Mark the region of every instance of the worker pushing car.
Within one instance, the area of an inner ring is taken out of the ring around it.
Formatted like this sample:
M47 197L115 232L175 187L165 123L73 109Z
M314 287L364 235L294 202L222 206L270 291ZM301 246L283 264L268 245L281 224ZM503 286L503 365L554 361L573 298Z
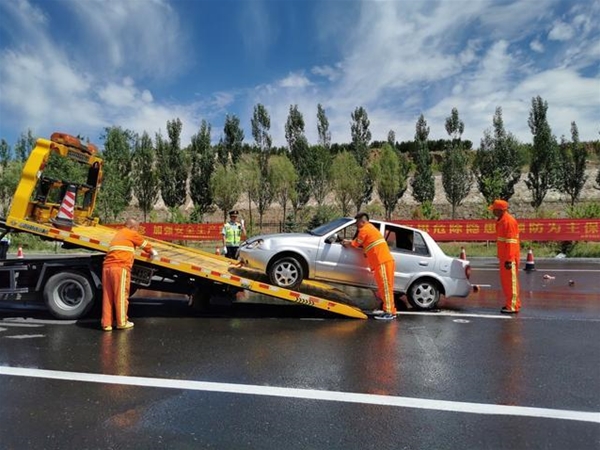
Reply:
M140 247L154 257L158 254L148 241L139 233L139 222L131 218L126 220L125 226L116 233L109 245L109 249L103 264L102 282L103 290L101 327L105 331L113 331L113 316L116 316L116 329L129 329L135 325L129 321L127 316L131 274L131 270L135 256L135 248Z
M341 244L346 247L362 248L366 257L368 265L373 272L377 286L378 297L382 300L383 306L383 313L374 317L380 320L392 320L396 318L396 311L393 294L394 290L394 281L395 263L386 241L380 232L374 225L370 223L368 214L360 211L355 217L358 230L357 236L353 240L344 239Z

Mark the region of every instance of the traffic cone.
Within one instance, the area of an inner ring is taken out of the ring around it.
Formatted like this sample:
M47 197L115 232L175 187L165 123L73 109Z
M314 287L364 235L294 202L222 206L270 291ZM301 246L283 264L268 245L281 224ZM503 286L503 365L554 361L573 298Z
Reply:
M76 201L76 185L69 184L67 190L62 201L59 211L57 215L52 221L52 222L57 228L69 231L71 230L74 224L74 212Z
M534 271L535 270L535 266L533 253L532 248L529 248L528 251L527 255L526 264L524 270L528 272L530 271Z
M466 251L464 247L461 247L461 251L460 254L459 259L464 260L468 259L466 257Z
M217 246L215 252L216 255L221 255L221 251L219 246Z
M21 246L18 247L17 256L15 256L19 259L23 259L24 258L24 254Z

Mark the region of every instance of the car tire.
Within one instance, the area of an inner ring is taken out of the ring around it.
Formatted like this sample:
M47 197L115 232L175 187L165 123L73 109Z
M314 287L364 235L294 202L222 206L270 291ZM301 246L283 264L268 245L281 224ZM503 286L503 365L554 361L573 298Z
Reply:
M291 289L295 289L302 284L304 276L304 271L301 263L295 257L287 256L276 260L275 262L270 265L268 272L269 279L272 284L282 288Z
M94 290L91 283L88 278L81 274L76 272L67 271L52 275L47 281L44 288L43 293L44 300L49 310L56 318L63 319L78 319L84 316L90 309L94 302Z
M410 287L407 296L409 302L413 308L423 311L435 309L440 299L440 290L439 285L435 280L425 278L415 281Z

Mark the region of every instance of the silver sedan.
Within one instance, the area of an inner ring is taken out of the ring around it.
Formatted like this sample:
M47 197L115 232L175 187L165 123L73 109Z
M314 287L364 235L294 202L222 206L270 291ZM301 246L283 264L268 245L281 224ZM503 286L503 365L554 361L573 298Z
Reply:
M288 233L257 236L246 241L240 247L239 258L246 266L259 270L267 274L272 284L285 288L293 289L299 286L304 278L374 289L376 288L374 277L367 265L362 249L342 248L341 241L346 238L352 239L357 231L356 220L351 218L340 218L305 233ZM393 223L371 220L372 224L378 228L388 243L396 264L394 291L397 299L405 293L409 302L414 308L422 310L434 309L443 294L447 297L467 297L472 288L469 281L470 267L469 262L447 256L427 232Z

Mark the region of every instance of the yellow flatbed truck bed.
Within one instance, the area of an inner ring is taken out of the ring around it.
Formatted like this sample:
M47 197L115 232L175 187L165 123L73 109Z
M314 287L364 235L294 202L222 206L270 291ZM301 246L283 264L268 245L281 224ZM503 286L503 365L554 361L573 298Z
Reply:
M93 210L102 179L102 161L95 153L95 149L91 144L86 145L67 135L55 133L50 140L38 139L27 161L8 216L5 221L7 229L35 234L54 241L61 241L71 246L106 253L116 229L99 225L98 219L93 217ZM173 273L180 283L182 279L196 292L205 288L207 281L255 292L349 317L365 319L366 315L358 308L321 296L336 289L323 284L313 285L322 294L318 296L277 287L254 278L252 271L241 271L232 260L196 249L148 238L160 256L153 259L147 254L138 250L135 256L136 264L148 268L154 273ZM43 172L51 153L58 155L89 166L87 182L77 185L70 182L44 177ZM69 191L79 196L71 221L62 219L60 212L62 204L48 201L51 188L60 189L62 200Z

